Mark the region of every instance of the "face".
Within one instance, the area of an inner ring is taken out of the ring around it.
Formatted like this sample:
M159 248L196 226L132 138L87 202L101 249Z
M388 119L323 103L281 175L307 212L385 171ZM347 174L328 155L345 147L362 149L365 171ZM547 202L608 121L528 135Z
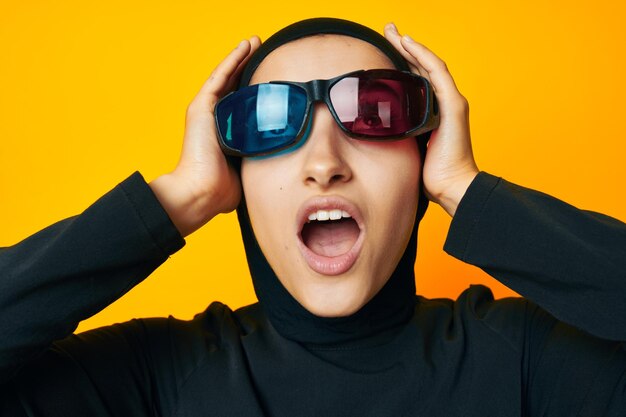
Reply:
M344 316L356 312L380 290L392 274L409 241L416 215L421 167L419 152L416 141L412 138L397 141L371 142L348 138L337 125L325 103L316 103L309 135L304 144L289 152L265 158L243 158L241 177L251 223L258 242L267 260L283 285L300 304L315 315L326 317ZM272 52L257 69L250 84L274 80L305 81L330 78L358 69L394 68L389 59L373 46L358 39L336 35L326 35L305 38L283 45Z

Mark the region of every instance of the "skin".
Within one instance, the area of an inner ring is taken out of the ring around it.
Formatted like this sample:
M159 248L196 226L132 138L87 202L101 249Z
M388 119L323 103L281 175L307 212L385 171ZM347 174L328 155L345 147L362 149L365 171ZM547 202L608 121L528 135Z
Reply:
M263 253L285 288L309 311L319 316L340 316L352 314L373 297L390 277L407 245L415 219L418 197L421 163L416 141L411 139L389 142L372 142L350 139L339 127L325 104L317 104L314 111L312 128L308 140L295 151L279 156L260 159L243 159L242 182L252 226ZM325 275L312 271L297 247L297 210L308 198L330 195L346 198L358 207L363 216L365 239L358 261L346 272L340 275ZM373 46L355 38L332 35L303 38L279 47L264 60L254 74L251 84L276 80L304 81L328 78L359 69L394 68L390 61Z
M338 130L327 109L319 105L315 108L313 129L307 142L298 150L278 157L244 162L242 176L253 227L266 257L287 289L309 311L322 316L340 316L356 311L372 297L388 278L406 245L407 235L384 232L385 227L404 227L410 231L417 202L417 188L420 172L416 149L410 141L398 141L393 144L375 145L349 140ZM236 172L229 167L217 143L213 112L216 101L230 90L248 58L259 47L260 39L255 37L241 42L215 69L187 109L185 135L180 159L175 169L153 180L150 185L182 236L189 235L220 213L228 213L236 208L241 197L241 183ZM399 34L394 25L385 26L385 36L403 55L413 71L429 78L439 102L441 114L440 126L431 136L422 174L426 196L453 216L463 195L478 172L471 149L468 103L457 88L444 62L425 46ZM366 240L360 257L350 270L340 276L328 277L311 272L294 248L294 209L309 196L320 194L342 194L358 205L367 221ZM285 45L268 56L254 76L253 82L281 79L306 80L314 78L328 78L358 68L389 68L390 64L376 49L357 40L334 36L326 36L333 47L318 49L304 39ZM391 243L393 256L382 256L373 248L377 238ZM378 197L385 184L392 191L389 200L394 201L393 207ZM403 171L383 169L399 162ZM280 214L274 213L279 201L286 203ZM280 179L272 169L286 170ZM400 179L396 172L406 172L407 178ZM261 174L266 181L260 183L255 181ZM264 187L266 195L255 187ZM368 163L372 172L363 169ZM308 48L296 48L297 43ZM275 210L268 211L270 203ZM343 52L333 53L338 48Z

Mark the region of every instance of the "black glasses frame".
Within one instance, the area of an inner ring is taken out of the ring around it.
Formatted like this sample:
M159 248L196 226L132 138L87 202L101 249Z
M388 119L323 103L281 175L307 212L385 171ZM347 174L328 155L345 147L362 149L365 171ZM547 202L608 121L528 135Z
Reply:
M316 102L322 102L326 104L335 121L346 135L355 139L371 141L381 141L398 140L423 134L438 127L440 118L437 100L431 84L426 78L412 72L388 69L356 70L330 79L317 79L306 82L283 81L279 80L260 84L283 84L297 87L305 91L307 98L307 102L302 124L299 128L297 135L283 146L275 148L265 152L258 152L251 154L243 152L228 146L222 137L217 114L217 108L222 101L244 89L234 91L221 98L217 103L214 112L219 142L223 152L229 155L244 157L249 156L261 156L276 153L297 145L303 138L311 121L312 113L311 109ZM403 77L417 79L423 82L426 88L426 102L424 118L421 124L410 130L397 135L381 136L371 136L352 132L344 126L336 112L330 98L330 89L342 79L365 74L373 78L387 79L400 81Z

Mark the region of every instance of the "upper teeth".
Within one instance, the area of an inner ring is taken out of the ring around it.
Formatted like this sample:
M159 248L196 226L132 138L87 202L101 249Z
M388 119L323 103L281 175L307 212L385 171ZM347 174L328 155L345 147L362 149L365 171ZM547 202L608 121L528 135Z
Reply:
M343 217L348 218L352 217L345 211L337 209L331 210L318 210L308 215L308 220L311 221L316 220L320 221L333 220L338 220Z

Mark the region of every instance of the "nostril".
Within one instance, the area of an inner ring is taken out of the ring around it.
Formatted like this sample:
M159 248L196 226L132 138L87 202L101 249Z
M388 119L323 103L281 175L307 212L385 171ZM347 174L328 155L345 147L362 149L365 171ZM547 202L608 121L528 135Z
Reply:
M309 176L306 181L308 183L317 183L323 185L329 185L338 183L345 182L347 178L347 176L343 174L333 174L335 175L327 176L319 175L313 176Z
M330 183L336 182L340 182L344 180L344 175L340 174L334 174L330 179Z

